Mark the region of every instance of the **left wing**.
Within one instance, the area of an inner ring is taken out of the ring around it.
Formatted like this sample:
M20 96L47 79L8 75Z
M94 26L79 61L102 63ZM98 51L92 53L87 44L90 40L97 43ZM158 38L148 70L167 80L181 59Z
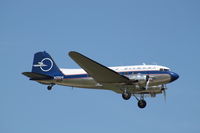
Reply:
M95 78L93 79L99 83L128 83L130 82L129 78L126 77L112 70L107 67L106 67L95 61L77 52L73 51L71 51L70 53L69 51L69 56L81 67L92 77Z

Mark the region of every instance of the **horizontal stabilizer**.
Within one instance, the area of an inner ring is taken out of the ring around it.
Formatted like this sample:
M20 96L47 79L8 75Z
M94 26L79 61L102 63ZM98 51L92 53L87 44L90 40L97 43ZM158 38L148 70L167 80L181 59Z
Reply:
M42 74L40 74L32 72L23 72L22 74L30 78L30 80L47 80L50 79L48 80L53 79L53 77Z

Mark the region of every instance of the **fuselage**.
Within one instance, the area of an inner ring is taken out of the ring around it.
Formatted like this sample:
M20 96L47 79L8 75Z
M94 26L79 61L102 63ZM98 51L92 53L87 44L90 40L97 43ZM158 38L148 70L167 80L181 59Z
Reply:
M145 87L146 83L146 82L137 83L128 85L120 84L100 84L98 83L89 75L82 69L64 69L62 68L60 69L64 76L55 76L53 80L45 80L43 81L41 80L37 82L48 84L53 82L53 83L61 85L74 87L85 88L104 89L108 90L112 90L118 93L121 93L121 89L126 88L128 88L130 92L135 93L150 93L150 91L154 93L161 93L162 86L161 85L169 83L177 79L178 75L170 70L170 68L164 66L154 65L137 65L133 66L126 66L108 67L114 71L115 71L121 75L128 77L130 79L135 76L139 76L148 75L151 79L149 83L149 90L141 89Z

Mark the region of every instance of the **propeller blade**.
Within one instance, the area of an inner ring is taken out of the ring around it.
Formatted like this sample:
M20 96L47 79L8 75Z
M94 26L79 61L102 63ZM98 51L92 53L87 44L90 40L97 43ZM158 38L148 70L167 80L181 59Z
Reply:
M146 83L146 87L145 87L147 91L149 85L150 79L149 75L147 75L147 77L146 81L147 79Z
M165 104L166 102L166 90L164 88L163 92L164 98Z
M166 96L167 98L166 89L167 89L166 85L162 85L162 89L164 98L165 104L166 102Z

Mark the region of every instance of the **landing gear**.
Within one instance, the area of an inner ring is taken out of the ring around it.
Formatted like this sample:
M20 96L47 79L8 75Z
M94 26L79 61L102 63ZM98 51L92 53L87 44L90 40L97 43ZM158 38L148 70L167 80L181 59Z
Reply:
M131 97L131 93L130 93L126 91L122 93L122 98L125 100L129 100Z
M47 87L48 90L52 90L52 87L56 84L51 84L48 86Z
M52 86L49 85L47 88L48 90L52 90Z
M142 99L138 101L138 107L141 108L145 108L146 106L146 101L143 99Z
M134 94L133 92L133 94L128 91L125 89L121 91L124 92L122 94L122 98L125 100L129 100L130 99L132 95L137 99L138 103L138 107L142 109L146 107L147 104L145 100L144 101L145 94Z
M138 107L142 109L146 107L147 104L145 100L144 99L144 94L142 94L140 95L140 99L135 95L133 93L133 96L137 99L138 103Z

